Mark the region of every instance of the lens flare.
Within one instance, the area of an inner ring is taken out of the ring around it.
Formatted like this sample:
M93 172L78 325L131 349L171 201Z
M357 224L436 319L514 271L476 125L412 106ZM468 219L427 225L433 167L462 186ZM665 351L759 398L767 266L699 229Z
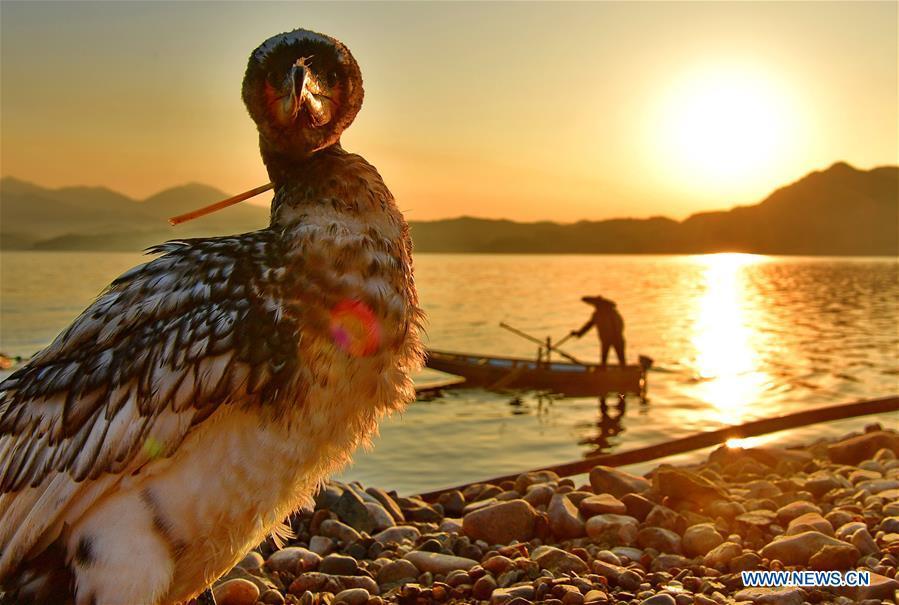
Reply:
M330 330L332 338L336 346L353 357L362 357L371 355L379 349L381 342L381 330L379 322L370 308L363 302L356 300L342 300L331 309L330 316Z

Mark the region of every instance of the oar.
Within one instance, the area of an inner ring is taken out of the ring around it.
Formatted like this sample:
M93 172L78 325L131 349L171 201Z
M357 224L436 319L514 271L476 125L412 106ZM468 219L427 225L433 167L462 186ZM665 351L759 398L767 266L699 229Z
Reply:
M558 347L560 346L570 339L573 335L570 331L567 335L557 341L556 340L555 346Z
M581 361L562 350L558 349L557 345L548 344L544 341L536 338L503 322L500 322L499 326L516 334L521 337L531 341L541 346L545 346L559 354L563 357L577 364L585 367L589 367L589 364Z

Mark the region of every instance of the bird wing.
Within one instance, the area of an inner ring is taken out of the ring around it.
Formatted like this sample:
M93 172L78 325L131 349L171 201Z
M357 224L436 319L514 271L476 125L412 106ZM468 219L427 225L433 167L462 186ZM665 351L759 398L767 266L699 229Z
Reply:
M219 405L272 401L284 386L297 357L295 335L276 297L280 240L268 229L240 236L172 242L148 250L163 255L120 276L54 342L0 385L0 580L61 522L61 514L83 509L114 485L116 478L134 472L153 459L172 455L193 426L208 418Z

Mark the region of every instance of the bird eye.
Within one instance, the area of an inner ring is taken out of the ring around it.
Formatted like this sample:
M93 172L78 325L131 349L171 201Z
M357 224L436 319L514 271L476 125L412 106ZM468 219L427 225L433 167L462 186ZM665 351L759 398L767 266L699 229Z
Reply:
M327 79L326 79L328 87L333 87L337 84L338 80L338 75L336 71L332 71L327 74Z

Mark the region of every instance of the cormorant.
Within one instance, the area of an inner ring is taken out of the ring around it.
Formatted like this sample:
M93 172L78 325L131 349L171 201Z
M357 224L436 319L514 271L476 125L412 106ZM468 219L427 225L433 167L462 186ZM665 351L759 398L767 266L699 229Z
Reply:
M0 385L0 583L14 603L124 605L166 605L194 598L273 531L290 512L308 503L321 479L345 463L354 449L374 433L380 417L414 399L410 373L423 359L419 335L422 317L414 284L408 227L376 169L361 157L344 151L338 141L361 107L363 92L360 68L346 46L332 37L300 29L266 39L251 55L243 83L243 99L258 128L261 154L275 188L269 228L236 236L171 241L149 250L162 255L118 277L56 340Z

